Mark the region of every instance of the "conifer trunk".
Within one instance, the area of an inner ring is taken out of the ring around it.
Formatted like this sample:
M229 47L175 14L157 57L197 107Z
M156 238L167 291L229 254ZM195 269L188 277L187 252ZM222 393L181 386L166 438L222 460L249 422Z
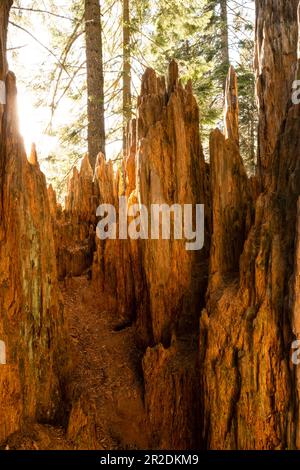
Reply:
M123 150L126 151L126 145L127 125L130 119L132 114L131 109L132 105L131 90L131 64L130 57L131 59L130 48L130 4L129 0L123 0Z
M8 23L9 13L13 0L2 0L0 4L0 80L4 81L7 71L6 48Z
M221 24L222 56L222 64L224 68L224 72L225 76L224 81L224 92L225 94L226 75L230 64L229 51L229 44L228 23L227 0L220 0L220 12Z
M89 157L92 168L94 169L97 155L101 151L105 156L105 120L104 97L104 85L103 62L101 13L99 0L85 0L85 26L86 48L88 107L88 145Z

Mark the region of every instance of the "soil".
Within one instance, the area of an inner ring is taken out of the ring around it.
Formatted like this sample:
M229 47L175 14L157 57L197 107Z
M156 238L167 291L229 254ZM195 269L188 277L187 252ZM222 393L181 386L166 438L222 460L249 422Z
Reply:
M85 409L93 410L92 415L88 416L86 425L94 425L95 433L95 449L137 449L147 448L147 437L146 433L143 398L143 385L141 377L141 352L137 346L134 326L123 326L117 322L117 313L107 308L104 300L94 288L92 283L87 276L66 279L60 284L65 306L65 314L71 346L74 369L72 375L72 389L78 393L85 405ZM83 448L89 447L83 443L74 442L67 431L61 427L57 427L41 424L27 423L22 431L11 436L3 447L9 449L40 449L47 450Z

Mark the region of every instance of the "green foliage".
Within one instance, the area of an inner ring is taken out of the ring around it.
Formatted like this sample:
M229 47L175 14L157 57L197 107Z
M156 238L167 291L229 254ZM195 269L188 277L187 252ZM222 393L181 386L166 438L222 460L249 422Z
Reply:
M255 81L252 64L253 48L253 19L251 11L254 2L249 0L230 0L226 2L228 16L225 22L220 5L221 0L130 0L130 17L133 114L135 114L136 97L139 93L140 79L147 65L155 68L160 74L164 74L171 59L178 61L183 82L191 80L200 108L202 140L206 149L210 130L217 126L222 127L224 81L228 71L228 62L224 45L224 30L229 34L229 56L238 73L239 86L241 151L249 172L253 171L255 161L257 113L255 99ZM65 176L86 150L87 130L85 44L84 39L83 0L44 0L42 4L36 0L15 0L11 20L35 36L37 20L42 22L47 35L31 40L40 51L41 62L38 68L29 72L22 66L22 49L13 51L14 67L18 76L35 97L37 107L48 109L48 120L45 124L45 134L59 139L59 152L43 155L49 178L55 187L63 193L65 186ZM114 160L120 158L122 141L122 0L102 0L101 5L102 9L105 89L105 102L107 137L107 154ZM45 13L29 11L30 9L44 9ZM23 36L25 42L26 32Z
M253 174L255 170L256 158L258 116L255 91L255 76L253 63L254 49L254 2L240 0L237 2L233 1L229 2L232 15L231 27L232 46L236 51L235 67L238 76L240 119L240 140L241 154L245 163L248 173Z
M180 0L161 0L152 7L150 21L152 26L151 41L145 55L151 58L151 65L161 73L165 73L167 66L171 59L177 60L184 81L191 79L199 105L201 118L201 131L204 148L208 147L208 139L211 129L217 126L222 127L224 95L224 87L230 60L237 69L239 84L240 117L241 133L241 153L247 165L249 172L253 171L255 162L256 121L255 82L252 60L254 46L253 35L253 22L248 13L249 1L240 0L238 4L234 1L226 1L227 12L226 19L222 15L220 0L192 0L188 2ZM223 44L227 33L228 39L228 44Z
M240 116L239 120L240 124L240 140L241 154L243 158L249 174L254 174L255 170L257 145L257 133L258 117L255 90L255 77L253 67L252 53L253 49L253 42L246 41L241 44L241 59L236 69L239 79L239 100Z
M149 47L153 65L161 74L165 73L170 60L175 59L179 64L183 82L192 81L194 91L197 97L201 114L201 125L202 137L207 141L209 130L221 119L222 101L222 94L218 88L218 82L211 72L216 68L215 58L209 45L210 35L209 27L212 17L212 12L208 9L206 0L192 0L188 2L181 0L171 0L167 2L159 1L153 11L152 20L153 30Z

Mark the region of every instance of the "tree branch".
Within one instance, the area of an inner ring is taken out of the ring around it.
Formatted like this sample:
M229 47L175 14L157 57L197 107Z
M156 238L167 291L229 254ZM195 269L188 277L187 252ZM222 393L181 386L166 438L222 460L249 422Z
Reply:
M32 8L28 8L22 7L13 6L10 8L17 10L21 10L31 12L46 14L63 19L66 19L70 21L74 21L74 19L66 16L57 14L46 10L36 9Z

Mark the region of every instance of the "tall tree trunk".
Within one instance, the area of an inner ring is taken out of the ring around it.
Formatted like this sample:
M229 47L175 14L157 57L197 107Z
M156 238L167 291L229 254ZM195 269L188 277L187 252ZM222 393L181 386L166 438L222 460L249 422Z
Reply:
M130 36L130 4L129 0L123 0L123 150L126 151L126 143L127 127L128 121L131 119L132 113L131 82L131 69Z
M2 183L5 160L4 150L5 144L3 118L5 110L6 98L6 77L8 70L7 58L6 53L7 40L8 22L10 9L13 3L13 0L2 0L0 3L0 191L2 187Z
M225 94L226 78L227 74L230 63L229 52L229 42L228 25L227 2L227 0L220 0L220 8L221 30L222 52L222 65L224 68L224 92Z
M291 97L292 84L295 78L295 70L297 59L297 49L295 45L298 33L297 14L298 0L256 0L256 33L255 52L256 86L258 98L258 112L259 116L257 169L263 188L268 187L272 171L270 163L278 138L278 133L286 116L286 109ZM267 49L266 30L267 38L275 37L274 43ZM277 43L278 41L282 50L278 53ZM285 18L285 22L280 22L278 18Z
M98 153L101 152L105 155L105 122L104 99L104 85L103 62L102 37L101 10L99 0L85 0L85 26L86 48L87 74L88 108L88 143L89 159L93 169L95 166L96 158Z
M13 0L2 0L0 4L0 80L4 81L7 71L6 47L7 39L7 34L8 24L9 12L13 2Z
M252 115L250 122L250 156L251 168L251 172L253 173L255 169L256 153L256 142L255 123L255 117Z

